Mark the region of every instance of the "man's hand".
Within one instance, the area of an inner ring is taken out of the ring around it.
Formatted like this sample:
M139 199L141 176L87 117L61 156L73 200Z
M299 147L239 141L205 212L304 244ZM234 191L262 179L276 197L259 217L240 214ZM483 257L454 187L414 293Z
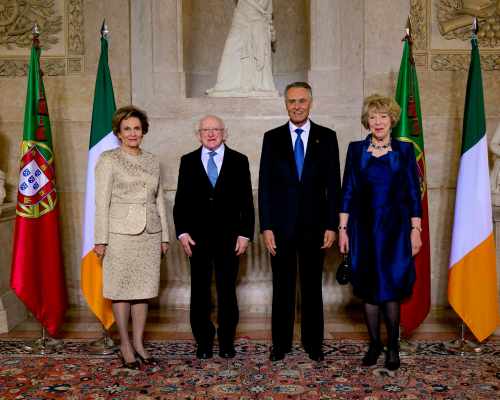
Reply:
M249 243L249 239L246 238L241 236L238 236L235 248L236 256L239 256L245 253Z
M320 248L323 249L331 248L336 238L336 234L335 231L331 230L325 230L324 237L323 246Z
M106 244L95 244L94 247L94 253L98 256L96 257L102 258L104 257L106 250Z
M188 257L192 257L192 251L191 246L195 246L196 244L195 242L188 233L182 233L184 234L180 235L179 240L185 253Z
M264 230L262 234L263 235L264 243L268 251L272 256L276 256L276 246L274 234L271 230Z

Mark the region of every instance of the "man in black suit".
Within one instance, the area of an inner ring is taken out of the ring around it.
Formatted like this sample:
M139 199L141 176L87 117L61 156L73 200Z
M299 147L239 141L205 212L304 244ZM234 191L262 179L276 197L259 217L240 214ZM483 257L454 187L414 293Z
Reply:
M217 295L219 356L226 358L235 357L234 338L239 315L236 293L236 281L238 270L239 256L245 253L249 242L253 238L255 218L248 158L244 155L231 149L224 143L226 132L223 121L215 116L206 116L200 120L197 133L202 146L196 150L183 156L180 163L178 182L173 213L176 233L184 251L190 259L191 273L191 294L190 319L193 335L197 343L197 357L203 359L211 358L215 329L210 317L211 311L211 285L213 271L215 274Z
M261 157L259 179L259 205L260 227L266 248L270 252L273 277L272 331L272 346L270 356L271 361L281 360L291 350L294 324L297 268L299 273L301 301L301 338L304 349L312 360L322 361L324 357L322 346L324 328L322 290L322 273L325 248L330 248L335 241L338 217L340 194L340 178L338 144L335 132L312 122L308 117L312 104L312 89L306 82L296 82L287 86L285 93L285 102L290 120L284 125L267 132L264 137Z

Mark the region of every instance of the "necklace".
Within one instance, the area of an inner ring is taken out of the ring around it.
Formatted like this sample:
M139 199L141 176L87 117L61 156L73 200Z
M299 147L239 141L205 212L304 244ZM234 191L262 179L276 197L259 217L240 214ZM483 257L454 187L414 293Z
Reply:
M391 141L389 140L390 141L386 144L380 145L375 144L372 140L370 143L369 147L376 150L382 150L387 149L391 147Z

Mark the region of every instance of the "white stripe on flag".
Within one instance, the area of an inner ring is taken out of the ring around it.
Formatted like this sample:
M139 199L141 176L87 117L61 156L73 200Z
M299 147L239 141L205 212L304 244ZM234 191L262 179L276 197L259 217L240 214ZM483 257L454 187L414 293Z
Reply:
M487 137L485 134L482 139L462 155L458 174L452 242L449 268L461 260L464 256L480 244L491 234L493 229L488 159Z
M85 199L84 217L83 224L83 241L82 258L94 247L94 229L95 207L95 165L101 153L107 150L119 147L120 143L117 137L111 131L89 150L87 170L87 175Z

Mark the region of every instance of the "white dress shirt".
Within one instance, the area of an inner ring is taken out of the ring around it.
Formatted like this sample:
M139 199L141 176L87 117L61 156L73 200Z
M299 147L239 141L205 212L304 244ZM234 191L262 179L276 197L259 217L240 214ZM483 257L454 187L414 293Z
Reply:
M290 120L289 122L289 126L292 143L293 149L295 146L295 142L298 135L295 131L295 129L299 128L303 130L301 137L304 147L304 158L306 154L308 139L311 126L310 120L308 119L306 123L303 126L299 127L295 126Z
M213 150L211 150L205 147L202 147L201 159L205 170L207 173L207 167L208 161L210 157L209 152L214 151L217 153L213 158L216 165L217 167L218 173L219 175L221 170L225 149L224 143L223 142L219 147Z

